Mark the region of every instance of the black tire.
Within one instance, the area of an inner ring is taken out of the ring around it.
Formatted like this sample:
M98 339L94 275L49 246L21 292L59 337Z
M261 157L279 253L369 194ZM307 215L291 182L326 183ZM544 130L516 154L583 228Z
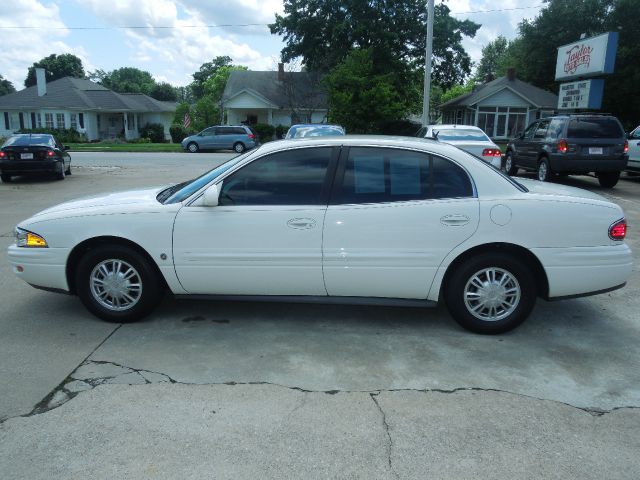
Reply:
M197 143L193 142L190 142L187 146L187 150L191 153L196 153L199 151L199 147Z
M0 180L4 183L10 183L12 178L12 176L8 174L0 174Z
M462 327L473 332L483 334L497 334L509 331L521 324L529 315L535 303L537 295L536 282L529 268L512 255L500 253L486 253L472 257L457 265L448 277L444 289L444 298L450 314ZM494 282L488 281L488 269L494 269ZM485 290L476 287L472 280L477 277ZM480 295L483 291L489 298L483 303ZM500 281L508 280L505 286L500 287ZM491 317L491 307L495 309L493 321ZM503 302L496 307L492 302L500 302L501 298Z
M604 188L612 188L617 184L620 177L620 172L602 172L597 174L597 176L600 186Z
M65 172L66 175L68 176L72 175L71 168L71 163L69 163L69 165Z
M57 180L64 180L66 176L66 172L64 164L64 162L61 162L60 165L59 170L56 174L55 176Z
M108 322L126 323L138 320L149 314L162 299L163 288L157 272L144 256L132 249L124 246L115 245L113 246L102 246L89 250L81 259L76 270L76 291L82 302L88 310L96 316ZM130 301L122 296L111 295L108 282L115 288L126 291L134 301ZM130 306L119 304L120 300L130 303ZM100 265L104 266L105 270L99 270ZM98 278L97 282L92 282L92 278ZM121 262L119 268L115 262ZM112 275L103 275L105 271ZM100 283L100 278L107 280ZM129 269L133 269L134 275Z
M245 145L244 144L240 142L236 142L233 146L233 150L237 153L239 154L243 153L246 149Z
M513 156L511 151L508 151L505 156L505 158L503 164L503 172L507 174L508 175L512 176L516 175L518 171L518 167L514 164L513 160Z
M552 174L547 157L542 157L539 161L537 170L536 174L539 181L544 182L549 181L552 175Z

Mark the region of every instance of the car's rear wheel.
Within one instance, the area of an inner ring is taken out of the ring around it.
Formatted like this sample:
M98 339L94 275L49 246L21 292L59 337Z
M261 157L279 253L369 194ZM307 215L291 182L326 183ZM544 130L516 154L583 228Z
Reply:
M518 171L517 165L516 167L514 163L512 152L508 151L505 156L503 171L507 174L511 176L516 175Z
M617 184L620 177L620 172L602 172L597 174L597 176L600 186L604 188L612 188Z
M0 174L0 180L5 183L7 183L11 182L12 176L8 174Z
M154 268L144 256L129 247L114 245L116 246L102 246L91 250L82 257L76 271L76 290L82 302L89 311L103 320L122 323L135 321L150 313L162 298L162 285Z
M192 153L196 153L199 151L199 147L197 143L193 142L190 142L187 146L187 150Z
M475 256L458 265L448 278L445 285L444 296L448 308L453 318L463 327L474 332L484 334L496 334L506 332L516 327L526 319L534 306L537 294L536 282L529 269L512 255L497 253L488 253Z
M551 172L548 160L544 157L539 160L537 171L537 179L542 182L548 181L551 175Z
M239 142L238 142L233 145L233 150L237 153L243 153L245 150L246 149L243 143Z
M69 165L65 171L65 174L68 176L72 174L71 169L71 163L69 163Z
M66 175L66 170L64 164L64 162L60 162L59 165L59 170L56 174L56 179L60 180L64 180Z

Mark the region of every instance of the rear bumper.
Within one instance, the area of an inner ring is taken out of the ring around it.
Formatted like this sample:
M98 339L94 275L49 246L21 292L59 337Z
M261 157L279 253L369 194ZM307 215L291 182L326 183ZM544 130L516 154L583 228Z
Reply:
M592 247L548 248L532 248L532 252L540 259L547 276L549 287L548 298L580 296L613 289L625 283L631 275L633 267L632 252L626 244Z
M4 174L16 175L32 173L56 173L60 171L62 160L36 160L32 161L22 160L7 160L3 161L0 161L0 171Z
M625 170L627 166L628 160L628 156L616 157L608 157L604 156L601 158L586 157L575 155L552 155L550 159L550 168L555 172L579 173L600 172L616 172Z

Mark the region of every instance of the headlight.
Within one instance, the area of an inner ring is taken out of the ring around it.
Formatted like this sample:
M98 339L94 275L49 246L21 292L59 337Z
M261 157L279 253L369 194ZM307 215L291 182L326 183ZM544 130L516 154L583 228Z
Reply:
M47 248L48 246L46 240L42 237L32 232L27 231L19 228L16 228L15 232L17 247L42 248Z

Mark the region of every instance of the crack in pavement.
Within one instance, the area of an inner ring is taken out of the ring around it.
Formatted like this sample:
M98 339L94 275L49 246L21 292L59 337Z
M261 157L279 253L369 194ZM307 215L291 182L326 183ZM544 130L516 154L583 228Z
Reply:
M386 415L376 398L380 393L369 393L369 395L376 407L380 413L382 418L382 425L387 437L386 445L387 449L387 457L389 469L395 478L400 478L393 468L392 459L393 441L390 433L390 429L386 419Z
M380 406L376 397L382 393L407 392L453 394L466 391L475 392L493 392L507 394L540 401L556 403L576 409L596 417L600 417L619 410L640 409L640 406L620 406L607 410L594 407L581 407L557 400L541 398L529 395L493 388L469 387L459 387L451 389L418 389L414 388L363 390L313 390L264 381L234 382L236 381L197 383L179 381L164 373L122 365L115 362L99 360L89 360L90 356L98 350L123 324L120 324L84 359L74 371L36 405L29 413L12 417L0 418L0 425L12 418L25 418L45 413L61 406L84 391L91 390L97 386L109 384L124 384L128 385L166 383L184 385L235 386L248 386L259 385L279 387L304 393L321 393L332 395L343 393L351 394L356 393L368 394L376 405L383 416L383 422L388 435L388 426L386 422L386 416ZM303 406L303 402L290 413L292 414ZM97 368L97 374L90 371ZM132 377L140 381L131 381Z

